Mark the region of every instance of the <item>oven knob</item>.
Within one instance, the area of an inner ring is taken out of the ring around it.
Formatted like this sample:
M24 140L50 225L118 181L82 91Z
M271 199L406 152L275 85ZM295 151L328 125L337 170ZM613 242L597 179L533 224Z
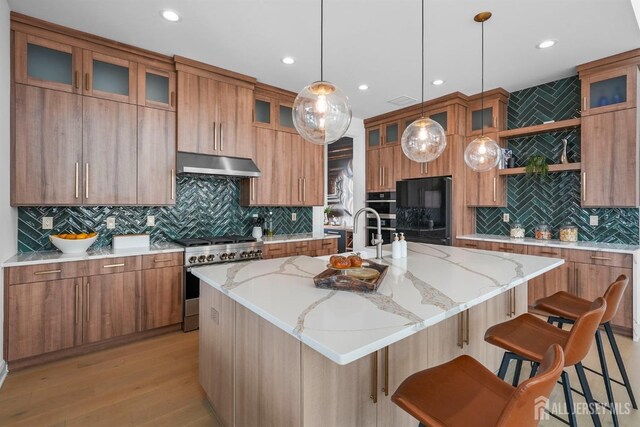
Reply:
M197 261L197 257L195 256L190 256L188 260L190 264L192 264L196 262Z
M228 258L231 260L235 259L236 253L232 253L234 252L228 254Z
M243 259L248 257L250 255L246 252L244 251L240 253L240 258L242 258Z
M227 259L228 255L225 253L224 253L220 255L220 259L224 261L225 260Z
M262 256L262 250L258 250L255 252L255 256L261 258Z
M206 261L206 257L203 255L202 255L198 257L198 262L204 262Z
M206 259L207 259L208 262L210 262L214 260L214 255L210 254L211 255L208 255Z

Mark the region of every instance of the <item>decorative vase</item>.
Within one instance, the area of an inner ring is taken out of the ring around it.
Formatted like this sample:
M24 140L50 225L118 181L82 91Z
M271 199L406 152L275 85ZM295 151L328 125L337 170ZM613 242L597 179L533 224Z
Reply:
M568 142L566 138L561 139L563 143L563 147L560 159L560 163L563 164L567 164L569 163L567 155L567 144Z

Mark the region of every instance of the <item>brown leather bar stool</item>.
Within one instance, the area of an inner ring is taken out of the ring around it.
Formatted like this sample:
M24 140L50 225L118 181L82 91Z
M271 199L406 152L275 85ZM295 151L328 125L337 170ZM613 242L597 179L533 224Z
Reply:
M550 345L557 344L562 347L565 355L564 367L575 366L576 371L595 426L601 427L600 418L595 410L596 406L587 381L581 361L588 353L594 338L595 333L606 309L606 301L601 297L593 302L587 311L577 318L573 327L570 331L560 329L528 313L523 314L512 320L492 326L485 332L485 341L506 350L498 374L499 378L504 379L510 360L516 360L521 365L522 361L529 361L539 364L542 360L546 350ZM561 377L569 418L569 425L573 427L577 426L570 384L567 372L563 370ZM549 414L559 419L555 414Z
M622 382L610 378L600 330L596 330L595 335L596 343L600 361L601 372L586 367L584 368L603 377L613 421L615 426L619 426L611 383L614 382L625 387L634 409L638 409L633 392L610 322L617 312L624 293L628 284L628 277L621 274L607 289L603 296L607 303L607 307L602 319L601 323L606 333L620 373L622 377ZM560 328L566 323L573 324L577 318L589 308L591 302L564 291L562 291L538 300L534 304L534 308L551 314L548 319L548 323L553 324L557 323Z
M464 355L444 364L418 372L405 379L392 396L393 402L425 425L455 427L536 426L544 409L541 404L550 394L564 367L564 355L560 345L553 345L546 351L537 376L525 381L516 388L499 379L481 364L471 357Z

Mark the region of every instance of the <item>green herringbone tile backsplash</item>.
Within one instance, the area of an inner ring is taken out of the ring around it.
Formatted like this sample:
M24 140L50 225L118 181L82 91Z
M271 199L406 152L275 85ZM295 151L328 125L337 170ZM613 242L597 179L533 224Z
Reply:
M112 234L150 233L152 242L170 241L177 238L233 234L250 235L252 228L252 214L256 213L264 218L268 217L269 211L273 212L274 226L276 234L304 233L312 231L312 208L294 208L272 207L246 208L239 205L240 194L239 179L204 175L179 175L177 179L177 198L175 206L163 207L40 207L20 208L18 212L18 251L25 252L56 249L49 242L49 235L53 233L93 230L101 233L94 247L103 247L111 244ZM54 217L54 230L41 230L42 219L46 216ZM106 230L106 217L116 217L116 229ZM146 227L146 219L148 215L155 215L156 227ZM291 221L292 212L297 213L297 221Z
M580 207L580 176L578 172L551 173L546 179L523 176L508 176L507 208L477 208L476 227L478 233L507 235L509 231L509 224L502 221L502 213L509 213L511 221L517 220L523 223L529 236L533 236L533 228L541 221L552 226L557 239L557 229L566 222L578 226L580 240L614 243L638 244L640 237L638 208L584 209ZM508 129L540 124L549 120L561 120L579 117L580 99L580 84L577 76L514 92L510 96L508 110ZM562 148L562 138L568 138L568 155L570 162L580 162L580 130L560 132L510 140L509 147L515 153L517 166L524 166L531 155L544 155L549 163L558 163ZM589 226L589 215L598 215L600 226Z

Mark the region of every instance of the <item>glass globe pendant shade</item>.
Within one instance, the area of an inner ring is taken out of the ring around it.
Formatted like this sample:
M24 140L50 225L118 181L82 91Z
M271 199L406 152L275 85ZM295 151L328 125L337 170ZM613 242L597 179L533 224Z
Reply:
M445 132L441 125L432 119L422 117L409 125L404 131L402 135L401 142L402 149L405 155L410 159L417 162L423 163L435 160L441 155L446 147L446 139Z
M485 172L495 168L499 163L503 152L497 142L486 136L481 136L472 141L466 148L464 154L465 163L472 169L477 172Z
M306 140L314 144L323 145L331 144L341 138L346 132L350 124L352 117L351 107L348 98L337 86L325 81L319 81L306 86L297 96L294 102L292 112L294 126L301 136Z

